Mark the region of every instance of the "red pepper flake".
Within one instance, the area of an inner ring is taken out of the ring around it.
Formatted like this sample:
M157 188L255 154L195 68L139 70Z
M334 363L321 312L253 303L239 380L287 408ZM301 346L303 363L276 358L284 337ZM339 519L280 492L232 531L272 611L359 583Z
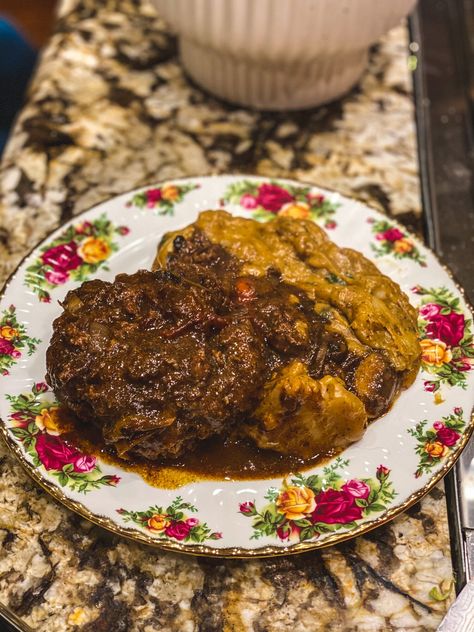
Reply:
M245 279L241 278L237 280L235 288L237 293L238 300L241 302L246 302L255 299L255 289L252 283Z

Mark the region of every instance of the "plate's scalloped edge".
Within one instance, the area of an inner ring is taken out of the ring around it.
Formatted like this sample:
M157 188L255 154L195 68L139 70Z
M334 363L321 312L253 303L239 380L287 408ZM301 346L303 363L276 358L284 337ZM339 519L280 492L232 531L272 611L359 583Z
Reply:
M336 533L321 540L300 542L286 547L271 545L253 549L240 547L216 548L203 545L189 545L177 542L159 541L137 529L121 526L109 518L92 513L81 503L66 496L61 489L47 479L43 478L25 457L18 443L12 438L4 421L0 417L0 435L8 449L13 452L28 475L57 501L97 525L111 532L136 542L145 543L161 550L199 556L248 559L290 555L328 547L336 543L340 543L366 533L387 523L413 505L429 492L449 471L455 464L470 439L474 429L474 409L473 407L461 441L439 470L433 475L425 486L412 494L402 503L386 511L378 517L364 522L355 529L344 533ZM115 198L109 198L82 211L69 220L62 223L44 237L20 260L15 269L9 276L0 292L0 301L19 269L34 250L38 248L58 230L69 224L73 224L79 217ZM468 299L464 290L448 267L442 263L436 253L429 248L414 234L396 220L390 217L391 221L405 230L418 246L431 253L453 283L474 319L474 308ZM354 196L350 196L317 184L289 178L273 178L276 180L294 182L338 194L342 197L350 200L384 218L388 217L380 211ZM181 178L173 178L168 181L176 182L198 178L202 180L216 180L220 175L188 176ZM167 182L167 180L137 187L113 197L124 195ZM272 180L267 177L239 173L231 176L237 178L250 178L260 180ZM223 176L232 174L219 174Z

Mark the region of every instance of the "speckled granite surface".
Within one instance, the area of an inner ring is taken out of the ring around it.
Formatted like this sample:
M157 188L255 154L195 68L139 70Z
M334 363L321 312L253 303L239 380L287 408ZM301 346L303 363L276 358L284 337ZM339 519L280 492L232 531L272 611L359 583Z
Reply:
M294 177L357 195L418 230L421 215L410 82L406 61L406 30L402 26L389 33L372 53L370 65L358 88L338 103L301 113L261 114L222 104L189 83L176 59L176 42L148 4L139 0L63 0L56 34L45 51L25 107L18 120L0 168L0 277L3 281L32 244L63 220L112 195L155 180L220 172L241 172ZM23 474L20 467L0 446L0 599L35 630L49 632L68 630L229 632L434 630L452 600L452 577L444 495L440 487L391 524L337 547L293 557L247 561L206 560L163 553L122 540L95 527L55 503Z

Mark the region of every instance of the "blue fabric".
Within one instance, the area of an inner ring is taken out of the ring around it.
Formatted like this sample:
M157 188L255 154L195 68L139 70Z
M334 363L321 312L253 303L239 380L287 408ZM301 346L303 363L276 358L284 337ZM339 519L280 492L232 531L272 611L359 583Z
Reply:
M0 155L8 135L9 129L17 112L21 108L25 90L36 60L36 53L15 28L6 18L0 15Z

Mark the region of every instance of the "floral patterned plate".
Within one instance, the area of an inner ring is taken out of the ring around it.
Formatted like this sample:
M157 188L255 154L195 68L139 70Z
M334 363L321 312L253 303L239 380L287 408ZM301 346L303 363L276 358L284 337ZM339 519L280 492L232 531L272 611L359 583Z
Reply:
M7 284L0 305L0 426L4 439L32 477L57 499L87 518L119 534L168 549L201 554L236 556L276 555L325 546L355 536L390 520L427 492L452 466L472 433L474 362L472 315L459 289L431 252L402 227L359 202L325 190L291 181L239 176L215 176L162 183L119 196L84 213L49 236L24 260ZM400 396L388 414L370 425L363 439L329 462L306 471L294 472L269 480L221 480L194 482L172 490L149 485L137 474L109 464L71 444L62 435L58 403L44 381L46 352L54 320L67 291L90 278L113 279L117 273L150 267L161 234L192 222L201 210L220 207L238 215L269 222L277 215L311 219L324 227L338 244L358 249L400 284L418 310L422 367L414 385Z

